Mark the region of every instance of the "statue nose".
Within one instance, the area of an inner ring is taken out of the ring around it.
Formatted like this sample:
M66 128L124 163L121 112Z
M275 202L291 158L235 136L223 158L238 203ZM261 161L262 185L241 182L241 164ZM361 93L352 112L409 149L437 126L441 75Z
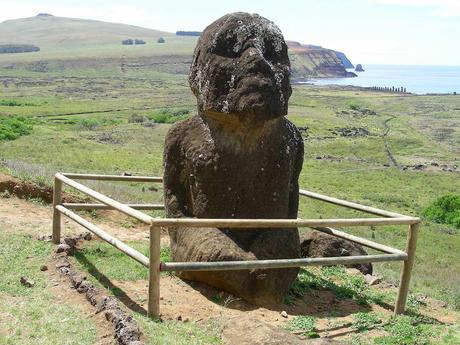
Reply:
M242 59L245 65L248 69L248 71L255 72L270 72L272 69L269 62L265 58L261 49L253 46L246 48L242 55Z

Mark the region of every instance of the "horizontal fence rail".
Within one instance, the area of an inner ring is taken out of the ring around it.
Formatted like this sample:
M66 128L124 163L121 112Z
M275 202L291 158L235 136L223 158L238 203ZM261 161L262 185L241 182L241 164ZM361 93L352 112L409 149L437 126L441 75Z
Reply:
M61 173L56 173L53 193L53 243L59 243L61 230L61 214L63 214L149 269L149 288L148 315L154 318L159 318L160 284L160 271L209 271L286 268L319 265L353 264L374 262L403 261L400 282L394 313L398 314L404 312L409 286L410 277L415 257L416 240L420 222L419 218L404 215L331 197L301 189L299 195L379 216L384 218L309 219L234 219L172 218L154 218L138 210L164 210L164 204L123 204L73 180L115 181L126 182L159 183L163 181L163 177ZM162 227L167 228L181 227L192 228L208 227L229 228L241 231L248 230L262 230L267 231L273 229L309 227L330 235L350 241L384 253L370 255L312 258L277 259L267 260L235 261L205 262L173 262L161 263L160 258L160 232ZM70 210L116 210L150 225L150 253L147 257ZM382 226L384 225L408 225L408 233L405 251L394 248L331 228L337 226ZM63 183L98 201L100 203L62 203L62 187Z
M110 235L98 227L71 211L62 206L56 206L57 210L63 214L76 222L99 237L135 260L143 265L147 267L149 266L149 260L146 256L119 240Z
M307 258L297 259L256 260L244 261L199 262L184 262L162 263L160 267L160 271L211 271L234 270L261 269L288 268L308 266L319 265L357 264L362 263L376 262L393 261L399 261L407 259L407 255L405 253L401 254L367 255L358 256L338 257Z
M108 209L115 209L115 207L104 204L79 203L62 203L63 206L69 209L82 210L87 210ZM128 207L132 208L136 210L164 210L165 206L162 204L124 204Z
M360 226L383 225L408 225L418 223L420 219L411 217L403 217L399 218L368 218L346 219L232 219L221 219L189 218L153 218L152 222L155 226L166 227L182 226L185 227L217 227L222 228L226 227L234 229L261 228L286 228L309 227L340 226Z
M394 218L410 218L404 215L393 212L391 212L372 207L363 205L356 203L343 200L331 197L305 190L299 189L299 195L300 195L319 200L334 204L339 206L343 206L347 208L353 209L380 216Z

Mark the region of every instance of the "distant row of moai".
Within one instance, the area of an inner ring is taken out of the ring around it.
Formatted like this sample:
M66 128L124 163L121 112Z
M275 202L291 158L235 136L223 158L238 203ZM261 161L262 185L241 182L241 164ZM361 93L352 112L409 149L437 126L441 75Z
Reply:
M386 87L374 86L372 87L368 87L368 89L378 91L386 92L401 93L406 93L406 88L404 87L397 87L391 86L393 87Z

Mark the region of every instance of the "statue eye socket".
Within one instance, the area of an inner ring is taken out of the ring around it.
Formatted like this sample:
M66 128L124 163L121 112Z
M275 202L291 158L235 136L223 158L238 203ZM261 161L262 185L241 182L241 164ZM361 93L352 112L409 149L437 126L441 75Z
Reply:
M237 45L237 40L236 36L232 35L233 36L226 37L222 35L218 38L216 43L213 49L212 50L213 53L223 57L231 58L235 58L239 56L240 52L239 51L235 51L234 47Z

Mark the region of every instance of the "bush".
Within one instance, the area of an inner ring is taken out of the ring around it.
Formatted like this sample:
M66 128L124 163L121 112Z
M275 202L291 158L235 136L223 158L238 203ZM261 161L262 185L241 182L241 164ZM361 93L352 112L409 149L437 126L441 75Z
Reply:
M354 101L351 101L348 103L348 107L353 110L359 110L361 108L359 104Z
M165 43L165 39L163 37L159 37L161 38L158 38L157 43Z
M118 119L106 119L108 118L102 119L89 118L85 119L81 119L74 122L78 127L78 128L86 130L93 130L99 127L109 125L115 125L120 123L121 121Z
M0 140L15 140L21 136L30 134L32 130L32 126L29 120L25 118L21 117L6 117L4 118L0 118Z
M141 44L146 44L146 42L144 40L140 39L135 39L134 42L134 44L138 45Z
M122 43L124 45L133 45L134 43L135 42L131 39L125 39L127 40L123 40Z
M432 203L424 210L422 214L427 219L437 223L450 224L460 230L460 194L448 194L439 198Z
M0 99L0 106L33 106L37 105L37 104L20 100L10 99Z
M166 123L171 124L188 118L190 113L190 110L186 109L164 109L166 110L162 110L158 113L154 114L148 116L149 119L156 123Z

